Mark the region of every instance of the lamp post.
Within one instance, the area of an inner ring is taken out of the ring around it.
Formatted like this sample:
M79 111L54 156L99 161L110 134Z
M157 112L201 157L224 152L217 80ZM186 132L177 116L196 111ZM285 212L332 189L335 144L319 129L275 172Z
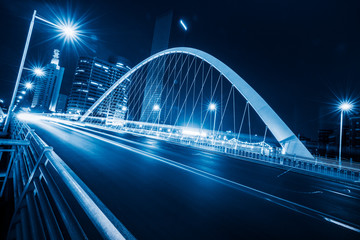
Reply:
M213 131L213 136L215 139L215 130L216 116L216 104L212 103L209 104L209 109L210 111L214 111L214 116Z
M341 154L342 140L343 122L343 118L344 112L350 111L352 108L352 104L348 102L344 102L340 104L339 108L341 112L340 117L340 131L339 148L339 168L341 168Z
M158 113L158 125L157 129L159 129L160 114L160 112L161 110L159 105L157 104L156 103L153 107L153 111L157 111Z
M33 84L31 82L27 82L25 83L25 87L27 90L31 90L33 88Z
M36 10L34 10L34 11L30 25L26 41L23 53L22 58L19 69L16 81L15 86L10 104L8 110L8 112L3 131L5 133L7 132L13 109L15 100L16 99L16 95L20 81L24 65L27 54L28 49L31 37L35 19L36 15Z
M77 32L75 27L67 24L57 25L36 15L37 10L34 10L32 18L30 24L24 49L18 73L11 101L8 110L7 118L6 119L3 130L3 134L7 133L8 128L11 118L12 113L14 109L14 105L16 98L16 96L20 82L21 77L25 62L32 33L35 20L36 19L40 20L55 27L61 31L62 33L59 35L66 39L65 40L77 38L76 34ZM40 73L37 69L35 73L36 74L40 74Z

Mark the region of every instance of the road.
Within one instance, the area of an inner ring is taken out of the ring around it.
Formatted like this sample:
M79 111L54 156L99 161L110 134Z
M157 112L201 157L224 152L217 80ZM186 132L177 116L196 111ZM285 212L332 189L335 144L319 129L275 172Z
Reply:
M255 163L215 153L172 144L161 140L123 133L114 133L107 131L43 121L28 123L46 143L54 148L55 152L60 156L131 232L137 239L320 239L359 239L360 211L360 187L301 174Z

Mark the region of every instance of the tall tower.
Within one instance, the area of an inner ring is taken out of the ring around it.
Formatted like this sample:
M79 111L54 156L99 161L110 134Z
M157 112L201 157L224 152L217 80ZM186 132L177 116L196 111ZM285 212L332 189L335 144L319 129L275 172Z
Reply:
M163 85L163 79L165 68L165 62L159 64L159 66L156 71L153 65L154 63L150 62L149 69L147 76L142 107L140 121L147 122L160 122L161 114L157 111L161 111L161 93ZM171 11L163 15L159 16L156 20L153 38L152 44L151 55L168 48L171 27L173 12ZM154 106L158 105L160 109L154 112Z
M72 114L84 114L108 89L128 71L130 70L127 59L122 58L112 58L110 62L94 57L80 57L75 73L72 87L67 106L67 113ZM130 83L130 79L127 79L118 87L122 92L109 102L110 105L105 108L98 109L98 117L102 117L112 122L124 119L127 109L127 97L128 99L127 89Z
M45 73L45 76L36 78L35 91L31 107L37 109L41 111L48 112L48 111L55 112L57 102L59 95L61 85L64 72L64 68L59 66L59 56L60 52L57 48L54 51L53 57L50 63L46 65L44 69Z

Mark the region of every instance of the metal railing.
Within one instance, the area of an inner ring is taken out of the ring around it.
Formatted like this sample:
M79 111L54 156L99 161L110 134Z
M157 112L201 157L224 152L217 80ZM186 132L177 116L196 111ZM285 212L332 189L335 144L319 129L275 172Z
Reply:
M15 204L14 213L10 223L7 238L12 239L94 239L135 239L132 235L97 197L91 191L55 152L26 124L14 118L11 124L10 132L12 139L3 141L3 144L11 145L11 154L0 195L2 196L8 184L13 183L14 198Z
M324 177L331 178L348 181L355 183L358 183L360 180L360 169L357 164L344 163L340 166L335 162L325 161L328 159L308 159L295 156L286 155L278 154L264 154L257 152L252 152L245 148L241 148L235 149L226 145L222 146L213 146L213 145L201 142L195 142L183 140L179 140L179 143L189 145L197 148L201 148L226 154L236 157L243 158L250 160L278 166L289 170L300 171L312 174L316 174Z

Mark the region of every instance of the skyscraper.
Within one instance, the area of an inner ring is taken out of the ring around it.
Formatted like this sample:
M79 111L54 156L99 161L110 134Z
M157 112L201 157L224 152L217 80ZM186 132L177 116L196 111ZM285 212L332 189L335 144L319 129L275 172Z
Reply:
M63 113L65 112L66 108L66 107L68 96L63 94L59 94L59 96L56 108L56 112Z
M50 63L45 66L44 70L45 76L36 78L35 91L31 106L33 108L35 108L41 111L47 112L48 111L55 112L57 102L59 95L61 85L64 72L64 68L59 66L59 57L60 51L56 49L54 51L53 57Z
M358 114L354 114L356 115L351 116L349 120L350 120L349 132L350 136L350 156L354 159L358 161L360 161L360 115Z
M161 94L162 90L163 82L163 77L165 69L165 62L159 64L160 67L156 70L156 74L154 74L155 69L152 65L152 61L148 69L150 69L147 74L147 78L145 88L142 108L141 113L140 121L149 122L160 122L161 115L164 111L160 112L160 115L157 111L161 111ZM159 16L156 20L153 38L152 44L151 55L168 48L171 26L173 13L170 11L163 15ZM159 110L155 111L153 110L154 106L159 106L160 108Z
M72 87L67 106L67 113L72 114L84 114L105 92L109 88L130 69L127 62L124 58L113 58L111 59L113 63L94 57L80 57L75 73ZM109 111L103 110L98 111L99 117L114 117L124 119L127 108L127 87L131 81L127 78L119 87L123 92L117 98L110 102L111 106L108 107L112 110L109 116Z

